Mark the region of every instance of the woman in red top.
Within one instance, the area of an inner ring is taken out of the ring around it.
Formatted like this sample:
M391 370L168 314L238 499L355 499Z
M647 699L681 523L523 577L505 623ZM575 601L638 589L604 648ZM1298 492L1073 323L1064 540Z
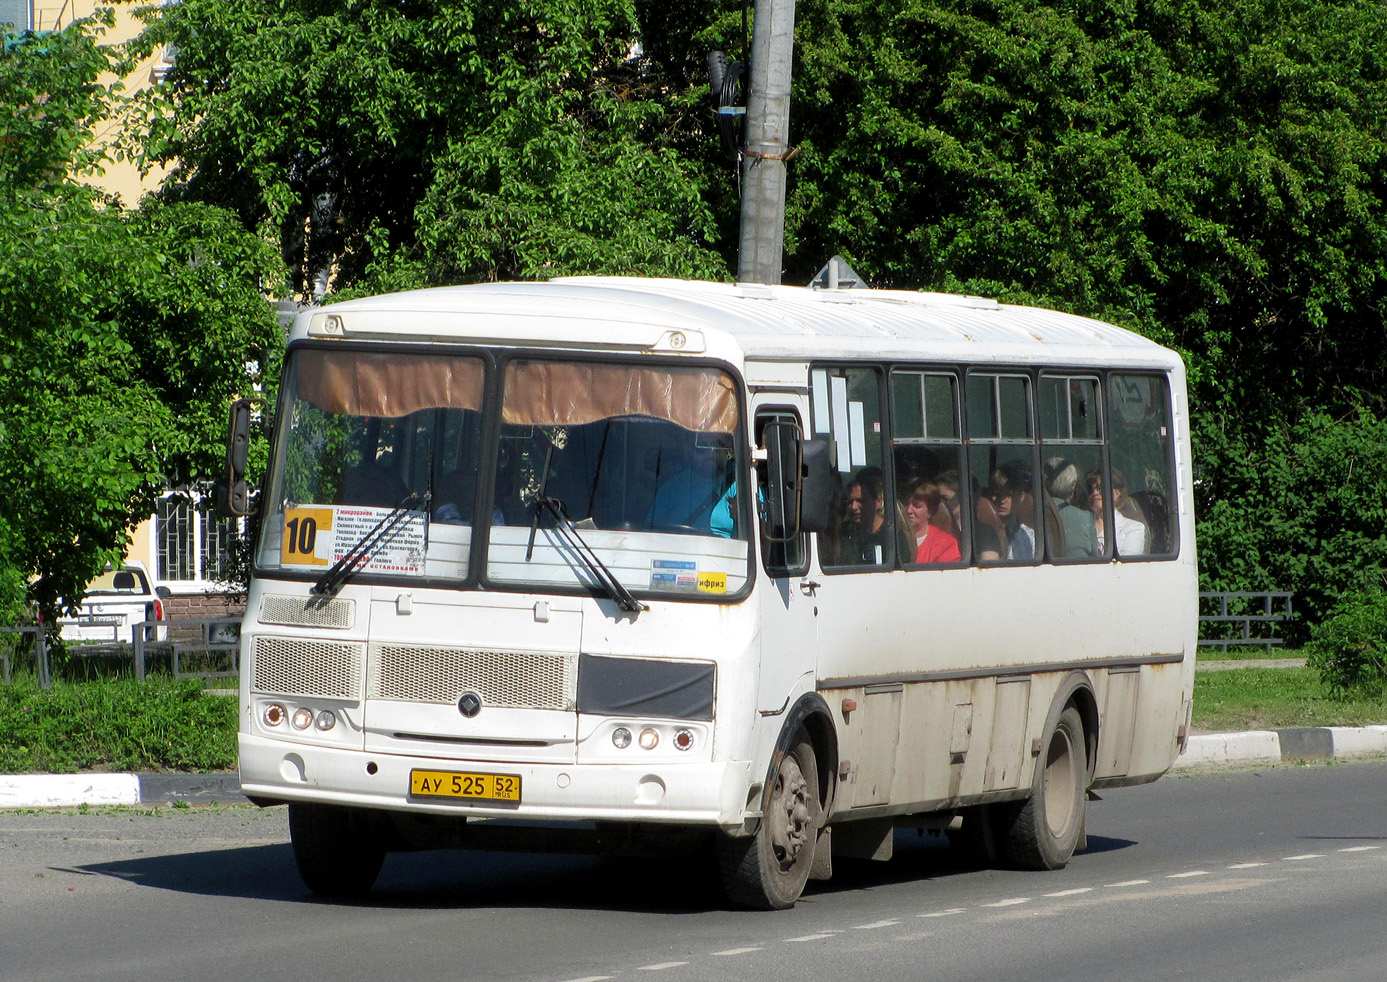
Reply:
M957 538L934 519L936 515L947 515L947 511L941 509L942 499L939 487L934 481L922 480L913 486L905 507L906 516L917 545L915 564L940 564L961 561L961 553Z

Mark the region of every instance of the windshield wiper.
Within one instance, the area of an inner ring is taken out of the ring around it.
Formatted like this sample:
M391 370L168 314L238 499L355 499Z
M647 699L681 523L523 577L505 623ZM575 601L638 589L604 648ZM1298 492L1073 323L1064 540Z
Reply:
M542 508L550 513L555 522L555 530L567 546L576 554L590 573L622 610L633 613L648 609L646 605L636 599L585 541L560 500L547 495L541 491L534 494L531 499L536 506L535 526L532 530L532 544L534 531L538 524L538 510Z
M324 599L334 596L352 575L367 563L395 538L411 514L427 506L432 497L431 491L413 492L386 515L378 523L347 550L344 554L311 588L310 593Z

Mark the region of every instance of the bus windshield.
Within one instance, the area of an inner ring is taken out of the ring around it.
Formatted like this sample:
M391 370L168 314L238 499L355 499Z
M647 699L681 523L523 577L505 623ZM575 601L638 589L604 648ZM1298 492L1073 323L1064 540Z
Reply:
M749 549L745 510L737 495L739 406L732 376L713 368L550 359L512 359L503 366L496 405L486 406L487 363L476 355L304 347L293 354L285 375L288 398L272 473L259 566L322 575L366 540L372 541L356 567L356 575L466 580L478 535L487 557L484 576L501 587L710 597L740 591L746 582ZM487 432L500 432L494 447L484 446Z

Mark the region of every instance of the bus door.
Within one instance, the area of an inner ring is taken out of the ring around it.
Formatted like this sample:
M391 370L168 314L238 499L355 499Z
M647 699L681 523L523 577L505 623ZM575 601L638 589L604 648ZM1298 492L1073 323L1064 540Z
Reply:
M758 450L766 453L756 464L757 510L764 589L759 590L761 657L758 709L772 711L781 709L795 686L816 672L818 583L810 577L808 535L789 528L784 499L778 492L788 477L782 472L787 462L796 458L795 444L803 434L799 400L784 392L757 397L753 435Z

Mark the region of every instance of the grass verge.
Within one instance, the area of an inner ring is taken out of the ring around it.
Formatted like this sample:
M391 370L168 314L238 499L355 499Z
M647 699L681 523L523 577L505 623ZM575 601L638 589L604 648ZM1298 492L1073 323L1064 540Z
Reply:
M217 771L235 767L237 711L235 697L207 695L198 680L153 676L141 684L130 678L97 679L83 682L55 682L51 690L40 689L32 677L19 676L8 686L0 686L0 773L66 773L85 770L132 771Z
M1387 701L1382 698L1334 699L1313 668L1249 668L1196 672L1192 726L1198 732L1229 732L1302 726L1361 726L1387 723Z

